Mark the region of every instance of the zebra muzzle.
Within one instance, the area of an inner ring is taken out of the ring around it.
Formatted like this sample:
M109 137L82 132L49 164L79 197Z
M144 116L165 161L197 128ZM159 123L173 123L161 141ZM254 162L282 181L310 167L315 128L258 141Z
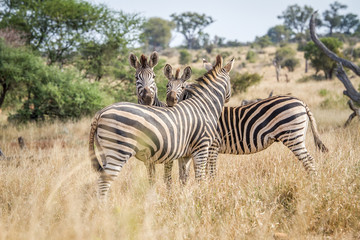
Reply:
M144 104L147 105L152 105L153 96L152 95L149 87L145 87L143 91L142 96L141 95Z
M175 91L171 91L167 96L166 100L167 104L169 107L173 107L177 102L178 100L176 96L176 92Z

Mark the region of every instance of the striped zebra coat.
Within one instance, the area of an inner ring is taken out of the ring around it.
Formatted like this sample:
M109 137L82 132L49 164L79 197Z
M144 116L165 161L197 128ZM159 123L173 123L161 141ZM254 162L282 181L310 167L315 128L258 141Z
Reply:
M157 52L153 52L150 56L148 62L145 55L141 55L140 62L134 53L129 54L129 61L130 65L136 70L135 74L138 103L144 105L156 106L163 107L167 107L166 103L161 102L158 98L157 92L157 88L155 80L155 74L153 68L157 65L158 61L158 56ZM173 164L172 159L164 163L164 180L168 188L170 188L172 179L171 172ZM149 180L150 184L153 184L154 180L155 172L155 164L147 164L146 167L148 172ZM191 67L186 67L183 72L181 79L184 81L188 80L191 76ZM183 175L181 166L186 166L187 160L182 158L178 160L180 174L179 176ZM179 74L181 69L178 69L176 73L176 78L180 78ZM164 69L166 74L167 69L167 64ZM186 160L186 163L181 162Z
M302 163L307 171L311 172L316 171L312 157L308 152L305 145L305 139L309 119L316 146L324 152L328 151L320 139L317 129L315 119L306 104L297 98L287 95L284 96L276 96L261 100L257 102L243 106L235 107L224 107L219 120L216 139L210 148L207 170L209 170L211 176L214 176L216 171L216 162L218 153L239 155L256 153L265 149L275 142L281 142L291 150L294 154ZM184 86L185 82L169 78L167 93L176 96L178 102L193 97L188 92ZM167 97L168 105L173 107L175 101L172 97ZM189 169L183 166L185 176L180 176L186 181Z
M111 105L99 111L95 116L92 122L89 139L89 152L93 168L101 173L98 180L99 198L105 198L112 182L118 175L124 165L130 157L134 156L146 164L155 163L162 163L185 156L192 156L194 163L196 180L204 177L209 148L214 140L218 120L225 102L229 100L231 93L229 73L233 65L233 59L226 66L222 67L222 58L217 55L215 67L198 80L188 90L193 97L181 102L172 108L164 108L147 106L131 103L122 102ZM100 151L101 162L95 154L94 143Z

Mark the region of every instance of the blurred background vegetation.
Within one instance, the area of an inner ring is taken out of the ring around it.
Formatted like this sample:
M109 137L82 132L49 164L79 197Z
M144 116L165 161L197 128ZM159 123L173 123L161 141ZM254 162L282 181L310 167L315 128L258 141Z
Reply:
M283 24L271 27L265 35L257 37L254 41L245 43L234 40L227 40L220 36L211 36L204 30L215 21L211 16L194 12L175 13L170 15L171 21L155 17L146 19L139 14L131 14L120 11L115 11L103 4L99 5L80 0L53 0L37 1L27 0L17 1L5 0L0 2L0 109L6 109L9 114L9 120L16 122L77 119L83 116L92 114L104 106L117 101L136 101L134 72L130 68L128 62L128 53L133 52L138 56L143 53L148 55L153 51L160 51L160 62L155 68L160 99L164 100L167 81L161 72L166 60L173 59L180 65L191 65L195 63L201 63L203 58L210 60L214 54L221 54L225 59L242 51L242 47L247 46L246 59L240 59L240 69L245 69L246 65L256 62L259 55L265 53L263 49L271 46L277 48L271 62L265 64L273 64L279 72L284 68L289 72L294 71L302 60L306 61L306 72L309 64L317 71L311 79L332 79L336 64L321 53L310 40L308 22L311 14L314 10L311 6L294 4L286 7L278 18L283 20ZM323 43L339 55L357 63L359 62L360 48L356 46L360 38L360 27L358 15L346 12L347 6L336 1L317 18L317 26L321 26L327 30L322 39ZM241 73L235 70L232 76L232 86L235 93L246 91L248 87L261 81L262 76L256 73L246 72ZM169 48L173 30L183 35L185 40L182 46ZM193 67L193 76L198 77L204 73L203 69ZM304 52L304 60L297 57L297 51Z

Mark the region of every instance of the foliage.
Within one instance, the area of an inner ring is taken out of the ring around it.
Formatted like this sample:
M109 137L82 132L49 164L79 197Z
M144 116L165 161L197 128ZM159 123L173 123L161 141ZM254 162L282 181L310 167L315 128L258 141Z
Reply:
M184 49L183 49L179 51L180 56L179 58L179 62L181 65L185 65L190 63L192 57L191 56L190 52Z
M36 79L33 79L27 89L27 98L22 100L24 100L21 108L17 110L15 114L9 116L9 120L14 122L21 123L32 120L39 121L59 119L59 120L78 119L83 116L94 114L94 112L111 103L112 99L106 98L106 95L100 93L99 85L93 84L79 77L77 73L69 70L61 71L56 67L41 65L36 75Z
M138 35L138 29L142 23L142 19L136 15L128 14L121 12L112 11L108 9L105 9L106 17L102 18L97 24L98 33L83 39L78 48L80 55L76 62L76 66L82 71L84 70L85 77L94 77L95 81L99 81L106 75L112 75L117 60L116 59L118 55L127 55L128 51L127 46L131 43L135 41ZM100 33L101 38L98 37Z
M247 52L246 59L247 60L251 63L255 63L256 59L256 53L254 51L250 50Z
M308 26L308 21L310 17L313 12L314 11L312 7L305 5L302 7L297 4L292 5L288 6L286 10L281 13L283 14L278 16L278 18L284 20L284 24L287 28L296 33L304 33L306 29Z
M262 48L264 48L270 46L272 43L269 36L267 35L265 35L261 37L256 37L255 41L253 42L258 45Z
M343 16L342 15L341 21L339 27L340 31L345 33L346 34L351 34L351 30L356 28L359 24L360 21L359 20L356 14L349 13Z
M295 50L288 46L284 46L276 50L275 55L275 59L276 63L280 65L282 67L286 67L290 72L294 71L294 68L299 64L299 60L295 58L296 52Z
M45 53L48 58L48 63L52 64L56 62L60 63L61 65L71 58L73 52L76 51L81 43L97 40L102 44L111 41L118 41L120 45L124 44L133 39L132 35L136 35L136 29L140 19L135 15L127 14L110 10L104 5L94 5L88 2L81 0L63 0L41 1L24 0L20 1L3 1L0 5L1 12L0 15L0 28L10 27L23 32L26 34L27 42L34 49Z
M46 66L41 58L36 56L30 51L25 48L14 48L6 45L2 39L0 42L0 63L1 105L4 101L6 96L10 96L10 99L6 99L7 105L12 107L21 106L10 119L20 122L25 122L31 120L60 119L77 119L82 116L91 114L109 102L104 102L105 96L100 91L98 85L89 83L88 81L79 77L77 73L69 70L61 70L54 66Z
M168 47L171 39L171 31L174 27L174 23L157 17L154 17L149 19L144 23L143 28L142 38L146 45L148 45L152 49L164 49Z
M334 3L330 4L330 10L325 10L327 11L323 12L323 16L324 20L323 21L323 26L329 28L329 35L331 36L333 32L335 29L340 27L342 20L342 15L338 14L341 9L345 9L348 7L347 6L336 1Z
M209 16L204 15L206 14L200 14L193 12L183 12L185 13L178 14L174 13L170 15L172 19L172 20L176 25L176 31L180 32L185 38L185 39L187 43L188 49L192 49L196 42L200 34L203 33L203 29L207 27L209 25L215 21Z
M322 50L320 50L312 41L307 43L305 47L305 58L311 61L312 66L316 69L317 74L320 70L324 71L325 78L328 79L332 79L333 73L336 67L336 62L332 60L324 54ZM339 50L342 46L342 42L335 38L329 37L325 38L320 39L323 44L331 51L338 55L339 56L341 56L340 50Z
M291 30L289 29L284 25L276 25L268 30L267 35L270 39L271 42L276 43L287 42L290 38L291 34Z
M247 72L242 74L234 71L230 75L232 91L233 94L236 94L241 92L245 92L249 86L259 83L262 77L259 74L255 73L249 73Z
M0 108L1 108L6 99L7 95L13 92L15 93L11 95L17 95L18 98L24 97L24 88L36 79L36 72L38 71L41 60L33 55L28 49L24 48L15 48L7 45L3 39L0 39L0 104Z

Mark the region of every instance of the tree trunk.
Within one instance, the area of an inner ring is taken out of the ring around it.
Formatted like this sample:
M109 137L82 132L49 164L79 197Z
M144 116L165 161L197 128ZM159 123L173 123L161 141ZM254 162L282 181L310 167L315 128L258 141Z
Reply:
M308 59L305 59L305 73L309 72L308 71Z

